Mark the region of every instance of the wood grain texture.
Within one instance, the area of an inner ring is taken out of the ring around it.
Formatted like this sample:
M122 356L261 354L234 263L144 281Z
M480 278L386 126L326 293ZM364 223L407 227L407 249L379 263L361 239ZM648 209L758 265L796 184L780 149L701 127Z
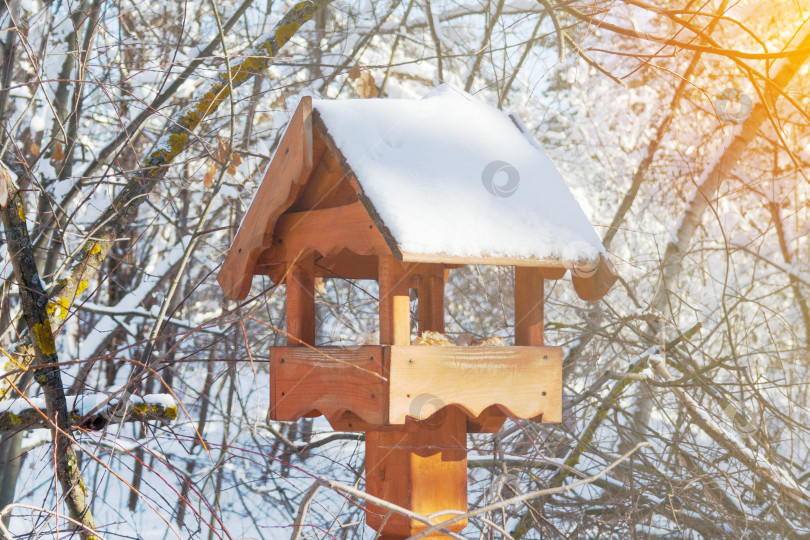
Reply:
M377 257L372 255L359 255L345 249L338 253L326 256L316 255L315 260L315 277L343 279L361 279L378 280L378 266ZM287 266L286 262L264 262L266 257L264 253L260 256L254 271L254 275L267 275L276 283L283 279ZM267 252L267 257L271 257L271 252Z
M538 268L515 267L515 283L514 287L515 303L515 344L519 346L543 346L544 304L544 297L543 276Z
M494 405L487 408L480 414L474 417L467 417L467 433L497 433L501 428L510 414L505 408L498 405ZM536 419L536 421L542 421L542 416Z
M378 280L378 264L377 257L372 255L358 255L348 250L344 250L337 254L326 257L320 257L316 259L316 276L327 278L350 279L361 279Z
M276 152L269 166L217 277L226 298L236 300L245 299L250 289L255 263L264 247L266 236L270 234L276 221L282 213L292 205L312 171L315 157L313 153L312 126L312 107L311 98L305 97L301 101L288 126Z
M426 331L445 332L445 271L442 264L424 264L418 269L418 329L419 335Z
M540 266L538 268L543 278L549 280L558 280L562 278L567 272L567 268L564 267L560 268L556 268Z
M372 424L381 425L385 423L384 414L387 408L387 395L384 378L386 374L382 346L365 346L355 349L346 349L339 347L321 347L316 350L305 347L270 347L270 418L274 420L293 421L301 418L314 411L318 411L332 421L339 422L346 412L350 411L366 424L357 428Z
M580 298L587 301L596 301L602 298L617 280L618 276L613 265L610 260L600 255L598 263L592 268L572 269L572 278L575 290Z
M298 212L308 210L314 210L346 205L359 200L355 187L348 179L336 157L330 151L326 151L310 177L309 181L302 191L301 195L290 208L290 212ZM313 139L316 144L325 147L325 144L316 130Z
M344 206L285 214L279 217L272 234L272 249L263 254L260 260L255 261L260 265L269 265L293 260L301 253L317 252L322 256L338 255L345 250L361 255L379 254L391 254L382 236L372 223L362 203L355 202Z
M402 259L401 260L405 262L440 263L459 265L478 264L487 265L510 266L533 267L542 267L551 270L563 271L569 267L570 263L555 259L539 259L504 257L495 257L477 256L473 257L455 256L444 254L424 254L400 251Z
M411 340L410 333L410 300L409 293L411 276L407 266L390 255L379 257L379 331L381 344L409 345Z
M286 276L286 316L287 334L286 338L288 346L297 346L306 344L315 345L314 259L312 252L306 254L302 254L293 264Z
M535 418L542 414L543 422L561 422L562 392L562 349L558 347L459 347L393 346L390 351L390 385L389 420L391 424L404 423L407 416L417 419L428 418L438 407L454 404L463 408L469 417L477 417L491 405L500 405L517 418Z
M397 432L369 432L366 436L366 488L369 493L424 515L443 510L467 511L467 500L466 418L460 410L448 409L446 414L433 423L412 422ZM425 525L400 515L391 515L385 523L381 538L402 539L425 529ZM366 518L367 524L379 531L387 511L369 503ZM449 530L460 532L466 525L466 520L452 525Z

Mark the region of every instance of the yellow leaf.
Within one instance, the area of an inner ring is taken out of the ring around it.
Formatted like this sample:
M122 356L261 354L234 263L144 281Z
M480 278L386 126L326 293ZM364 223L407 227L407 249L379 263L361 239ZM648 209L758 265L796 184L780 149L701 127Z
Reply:
M231 159L228 166L228 173L235 179L238 167L242 162L241 155L236 152L232 152Z
M220 162L225 162L227 159L229 147L228 149L228 143L224 140L217 136L217 149L215 153L215 158Z
M54 148L51 157L51 162L54 164L61 163L66 157L63 151L62 145L61 141L55 141Z
M316 295L321 296L325 296L327 293L327 291L324 279L321 277L314 277L314 291Z
M209 169L205 177L203 182L205 187L210 188L213 184L216 173L216 168L214 164L210 162Z
M377 96L377 89L375 85L375 80L369 71L363 71L356 83L356 89L357 93L360 98L373 98Z
M359 64L354 66L349 70L348 75L349 80L353 81L357 79L361 74L362 70Z

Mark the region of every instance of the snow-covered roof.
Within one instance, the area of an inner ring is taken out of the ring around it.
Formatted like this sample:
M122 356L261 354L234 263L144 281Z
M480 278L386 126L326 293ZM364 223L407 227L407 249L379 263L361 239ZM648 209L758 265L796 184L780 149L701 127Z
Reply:
M447 85L443 85L420 100L387 99L313 100L313 107L359 182L366 196L406 260L416 261L440 258L523 259L569 263L596 263L605 250L593 228L558 171L546 153L518 128L509 116L471 95Z
M605 294L616 278L599 238L549 157L508 115L466 93L444 84L422 99L301 100L283 136L217 277L227 297L240 300L248 295L253 275L263 272L281 280L286 265L302 252L316 252L338 265L340 249L361 256L392 255L406 262L531 266L541 268L546 279L558 279L571 267L575 289L582 299L595 300ZM342 271L376 277L376 266L370 271L356 258Z

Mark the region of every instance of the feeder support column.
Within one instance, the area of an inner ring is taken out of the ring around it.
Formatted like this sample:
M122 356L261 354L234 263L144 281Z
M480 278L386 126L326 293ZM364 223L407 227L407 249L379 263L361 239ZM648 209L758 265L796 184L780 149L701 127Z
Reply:
M467 511L466 416L456 409L445 409L424 422L411 420L396 430L380 431L369 431L366 436L366 485L369 493L420 514L427 515L444 510ZM392 257L380 257L379 272L380 304L380 342L384 345L410 345L409 275L404 265ZM439 330L443 328L444 279L443 270L439 264L436 275L441 279L441 286L431 271L427 279L428 287L423 288L424 278L418 285L420 289L419 300L431 305L418 308L424 330ZM380 532L382 540L400 540L426 528L424 524L394 513L386 517L387 509L369 504L367 511L367 524ZM429 396L425 396L426 406L440 408L445 404L432 402ZM454 532L459 532L466 524L466 520L451 527ZM447 538L443 534L430 538ZM448 513L438 520L447 519Z
M445 304L444 300L445 278L445 271L443 265L439 264L425 265L425 270L419 275L418 282L418 329L420 334L426 331L432 331L444 333L445 329L444 312Z
M314 253L300 255L288 271L285 281L286 285L286 306L287 346L298 346L304 344L315 345L315 318L314 295Z
M542 346L544 341L543 329L544 321L544 278L540 269L531 267L515 267L515 346Z

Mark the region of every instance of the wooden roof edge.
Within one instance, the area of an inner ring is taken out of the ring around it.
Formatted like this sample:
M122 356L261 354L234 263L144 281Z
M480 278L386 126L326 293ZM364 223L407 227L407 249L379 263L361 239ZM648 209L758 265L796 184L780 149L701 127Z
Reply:
M308 96L302 98L287 127L242 222L239 230L218 274L217 279L227 299L242 300L248 295L252 282L254 265L264 247L265 237L272 229L279 216L293 204L298 193L297 188L306 182L314 167L312 121L312 98Z
M382 235L394 256L399 260L403 260L402 252L395 238L382 219L371 201L365 194L362 185L356 176L350 164L335 142L326 125L316 107L313 111L313 126L317 131L327 148L338 161L346 177L355 189L359 198L369 215L374 225Z
M402 260L408 262L457 264L461 265L474 264L487 265L532 267L539 268L544 278L554 280L562 278L567 270L571 270L572 279L576 293L582 300L595 301L601 299L618 279L618 275L611 261L601 253L598 260L591 264L575 265L570 262L557 259L535 259L529 258L473 256L468 257L439 254L424 254L408 252L402 252Z
M413 262L458 264L462 265L471 264L514 266L526 266L542 268L545 279L561 279L568 269L572 269L572 278L575 290L580 298L587 301L597 301L605 295L618 278L614 267L607 257L601 254L595 264L582 267L574 266L572 262L553 259L539 259L500 257L463 257L440 254L417 254L403 251L393 234L378 213L372 202L365 194L361 183L357 178L350 164L335 142L318 110L313 108L313 125L329 151L335 156L347 177L354 187L360 200L396 258L404 262ZM525 136L530 136L521 123L510 115L514 127Z
M572 279L575 291L580 298L587 301L597 301L604 296L618 279L618 274L610 259L601 254L598 260L594 265L590 265L586 268L576 268L572 269Z
M596 301L603 297L618 278L612 263L602 254L593 265L575 266L569 261L507 257L490 257L484 256L468 257L439 254L424 254L404 252L364 191L351 166L333 139L310 97L301 99L273 156L217 277L226 299L243 300L249 293L256 263L272 234L278 218L291 207L314 170L313 141L314 131L338 162L346 177L356 191L360 201L393 255L404 262L437 263L460 265L472 264L541 267L545 279L560 279L570 268L575 290L580 298L587 301Z
M402 260L405 262L414 262L460 264L464 265L473 264L503 266L515 266L544 268L549 270L549 275L559 275L555 278L549 277L546 279L559 279L571 265L559 259L541 259L512 257L490 256L458 256L439 253L435 254L428 254L409 252L402 252ZM556 270L560 272L553 272Z

